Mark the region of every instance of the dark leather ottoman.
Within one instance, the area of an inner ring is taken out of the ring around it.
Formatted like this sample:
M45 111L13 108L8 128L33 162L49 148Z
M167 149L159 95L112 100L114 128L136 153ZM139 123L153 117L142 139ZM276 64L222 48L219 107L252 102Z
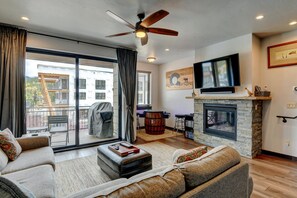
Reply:
M141 149L139 153L131 154L127 156L123 157L121 157L109 149L108 146L116 143L112 143L110 144L102 145L97 148L97 163L100 167L111 179L115 179L123 177L128 178L139 173L153 169L152 168L152 158L151 154Z

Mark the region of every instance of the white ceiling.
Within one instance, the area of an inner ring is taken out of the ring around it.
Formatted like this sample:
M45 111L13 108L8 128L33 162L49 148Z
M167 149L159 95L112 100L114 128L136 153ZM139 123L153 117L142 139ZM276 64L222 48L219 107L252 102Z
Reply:
M114 46L125 46L131 48L136 48L139 53L139 61L145 61L147 56L155 56L157 59L156 64L160 64L184 57L194 55L195 48L199 48L235 37L250 33L255 33L261 37L267 36L297 29L297 25L289 27L288 23L293 20L297 20L297 0L0 0L0 22L26 27L28 30L77 39L85 41ZM161 9L167 10L170 14L152 26L159 27L175 30L179 32L179 36L175 37L152 34L149 34L149 40L147 46L141 46L139 40L132 35L112 38L106 38L107 35L130 31L129 28L119 23L106 14L106 10L110 10L133 24L138 21L137 13L145 12L146 16ZM259 14L264 14L264 19L260 21L255 21L255 16ZM23 22L20 18L25 15L31 19ZM164 51L165 48L170 48L169 52Z

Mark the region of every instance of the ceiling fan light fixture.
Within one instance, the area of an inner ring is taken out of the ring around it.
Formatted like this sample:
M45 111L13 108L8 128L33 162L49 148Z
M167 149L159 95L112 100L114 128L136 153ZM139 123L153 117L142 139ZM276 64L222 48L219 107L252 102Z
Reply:
M150 62L150 63L155 61L157 59L154 57L147 57L147 61Z
M137 31L136 29L135 35L136 33L136 37L140 38L144 38L146 35L146 33L144 29L138 29Z

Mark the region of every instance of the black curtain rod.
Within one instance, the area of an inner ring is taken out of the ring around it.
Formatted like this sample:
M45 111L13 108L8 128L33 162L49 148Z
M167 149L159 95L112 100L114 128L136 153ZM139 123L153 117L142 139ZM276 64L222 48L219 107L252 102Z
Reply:
M67 38L58 36L51 35L42 33L34 32L30 31L26 31L29 33L38 35L50 37L55 38L66 40L70 41L74 41L75 42L87 44L96 46L109 48L112 49L118 49L115 47L108 46L106 45L96 44L88 42L78 40L74 39ZM127 49L129 48L124 48Z

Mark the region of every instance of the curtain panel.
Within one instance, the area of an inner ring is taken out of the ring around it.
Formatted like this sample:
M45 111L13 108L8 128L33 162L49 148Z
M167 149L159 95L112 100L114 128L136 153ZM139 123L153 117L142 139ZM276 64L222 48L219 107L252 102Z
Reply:
M26 53L27 31L21 29L0 25L0 129L2 130L8 128L13 132L16 137L20 137L25 131L25 88L25 57Z
M119 48L115 51L117 52L117 56L119 71L120 82L122 86L123 94L125 98L126 102L126 109L127 109L125 134L125 138L128 142L133 143L135 140L135 133L133 124L134 118L133 114L134 110L135 99L136 83L136 75L137 55L137 51L134 51L126 49L121 49Z

